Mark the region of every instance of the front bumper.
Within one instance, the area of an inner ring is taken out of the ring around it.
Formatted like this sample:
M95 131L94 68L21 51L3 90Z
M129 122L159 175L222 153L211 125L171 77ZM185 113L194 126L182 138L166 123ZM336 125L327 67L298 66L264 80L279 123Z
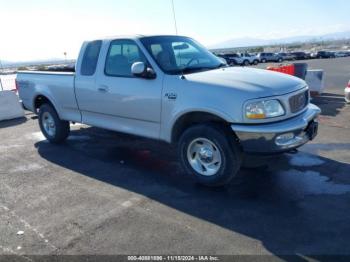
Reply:
M309 104L306 110L301 114L295 117L275 123L262 124L256 125L232 124L231 128L237 135L243 148L243 151L247 153L258 154L270 154L286 152L299 147L311 140L317 135L317 117L321 112L320 108L312 104Z

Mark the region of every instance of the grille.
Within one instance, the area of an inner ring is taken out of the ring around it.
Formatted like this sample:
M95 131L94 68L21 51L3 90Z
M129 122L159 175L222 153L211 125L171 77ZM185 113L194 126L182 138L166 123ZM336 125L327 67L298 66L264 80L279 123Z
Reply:
M305 108L307 105L309 101L309 93L310 92L306 91L305 92L295 95L291 97L290 97L289 101L290 109L292 113L295 113Z

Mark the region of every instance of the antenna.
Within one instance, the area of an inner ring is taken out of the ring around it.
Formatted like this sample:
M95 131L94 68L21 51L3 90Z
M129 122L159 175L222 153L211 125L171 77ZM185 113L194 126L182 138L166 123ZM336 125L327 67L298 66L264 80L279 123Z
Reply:
M171 0L172 5L172 9L173 15L174 23L176 34L177 35L178 35L178 31L177 26L176 16L175 9L174 0ZM181 79L184 80L186 79L183 72L181 74ZM180 60L180 64L181 62L181 50L179 50L179 55L178 53Z
M175 9L174 0L171 0L172 4L172 8L174 23L175 27L176 35L178 35L177 23L176 18Z

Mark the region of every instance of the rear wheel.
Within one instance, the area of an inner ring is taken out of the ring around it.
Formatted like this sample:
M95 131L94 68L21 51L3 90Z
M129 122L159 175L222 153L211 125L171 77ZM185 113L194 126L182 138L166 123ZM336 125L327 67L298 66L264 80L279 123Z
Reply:
M259 64L258 63L258 60L254 60L253 63L255 65Z
M266 63L268 61L266 59L262 59L261 61L262 63Z
M39 112L39 125L42 132L49 142L57 144L64 142L69 135L70 130L70 126L68 121L66 121L60 120L58 115L55 109L49 104L45 104L40 107Z
M248 60L244 60L243 65L245 66L249 66L250 64Z
M240 168L242 159L241 152L238 143L233 139L233 135L225 131L222 127L214 125L195 125L184 132L180 139L178 148L181 162L186 172L194 176L198 182L207 186L221 186L229 183L237 174Z

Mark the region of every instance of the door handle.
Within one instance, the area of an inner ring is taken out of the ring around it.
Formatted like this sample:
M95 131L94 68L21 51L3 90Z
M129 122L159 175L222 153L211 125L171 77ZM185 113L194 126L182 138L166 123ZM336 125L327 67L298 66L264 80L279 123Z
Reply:
M98 91L101 92L105 93L109 91L109 87L104 85L98 87Z

